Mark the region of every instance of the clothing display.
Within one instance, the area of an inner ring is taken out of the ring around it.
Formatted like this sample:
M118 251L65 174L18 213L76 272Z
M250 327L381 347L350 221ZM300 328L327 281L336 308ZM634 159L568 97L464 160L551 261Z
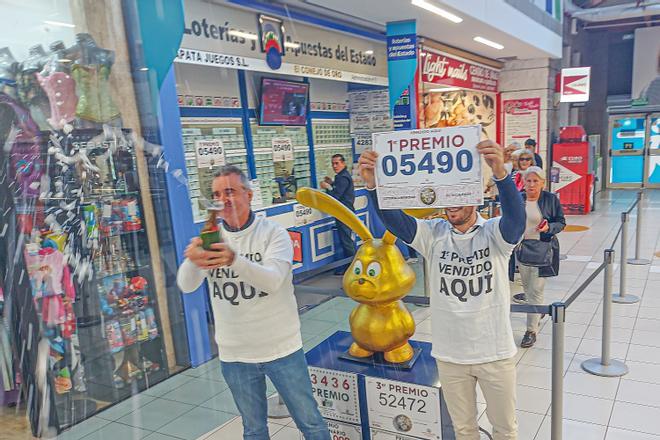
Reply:
M11 114L12 130L8 133L7 140L11 146L10 154L9 177L17 182L19 193L25 196L35 196L39 194L39 184L43 171L43 164L41 154L41 146L42 140L40 131L29 112L16 101L7 94L0 93L0 106L6 106Z
M276 223L262 217L255 217L253 213L251 224L240 231L230 231L225 224L221 230L222 240L239 253L231 266L210 271L203 271L186 259L179 270L177 280L179 287L185 292L193 292L207 279L216 327L216 339L219 349L219 358L225 362L237 362L256 363L267 362L284 357L302 348L299 317L293 289L291 268L293 256L292 243L287 231Z
M62 72L55 72L45 77L38 73L36 75L39 83L46 93L50 102L50 117L48 121L53 128L57 130L61 129L68 123L72 122L75 118L78 99L75 93L75 82L69 74Z
M4 269L0 303L5 326L0 328L0 390L14 389L22 376L29 399L31 423L35 437L54 429L57 433L89 417L107 405L113 404L166 378L168 372L147 237L145 232L132 132L116 127L121 122L119 110L114 103L110 82L114 52L98 47L89 34L79 34L69 49L60 40L49 45L50 53L35 45L23 62L16 62L8 48L0 49L0 94L0 139L5 146L0 177L3 193L3 223L0 227ZM27 343L41 350L28 350L16 369L14 348ZM45 366L45 376L36 370L38 364ZM36 358L46 352L47 362ZM21 237L8 242L4 237Z
M119 112L113 100L109 91L109 84L110 66L102 65L90 65L88 66L75 64L72 68L72 76L76 83L76 92L78 96L78 101L76 109L76 116L82 119L100 123L107 122L119 116Z

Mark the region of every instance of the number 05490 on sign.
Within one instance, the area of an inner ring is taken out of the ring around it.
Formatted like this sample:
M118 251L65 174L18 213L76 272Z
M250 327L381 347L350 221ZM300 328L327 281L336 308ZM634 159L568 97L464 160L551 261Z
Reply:
M398 209L479 205L483 203L481 160L476 148L480 138L480 125L456 127L377 133L373 135L373 149L379 153L376 169L377 194L380 207L384 209Z

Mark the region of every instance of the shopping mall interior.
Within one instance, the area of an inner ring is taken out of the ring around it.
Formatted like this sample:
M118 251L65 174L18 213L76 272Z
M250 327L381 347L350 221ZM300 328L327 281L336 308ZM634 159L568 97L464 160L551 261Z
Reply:
M0 440L46 439L245 440L386 440L660 440L660 196L660 1L639 0L0 0L0 351Z

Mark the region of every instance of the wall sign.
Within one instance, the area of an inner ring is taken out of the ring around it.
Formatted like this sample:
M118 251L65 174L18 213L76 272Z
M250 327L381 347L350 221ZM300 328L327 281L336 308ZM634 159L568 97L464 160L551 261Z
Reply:
M591 67L581 67L577 68L565 68L561 70L560 91L560 102L586 102L589 100L590 80L590 75Z
M398 209L481 205L483 201L483 189L481 171L481 159L476 147L480 139L480 125L379 133L373 134L373 149L380 154L376 167L376 181L378 202L382 209Z
M433 52L425 51L421 61L422 67L422 82L427 83L439 84L457 87L490 92L498 92L498 87L499 71L479 64L472 63L456 57Z
M272 138L273 160L275 162L294 161L294 156L293 145L290 138Z
M514 142L518 142L522 146L525 140L531 138L537 140L539 139L540 121L540 112L541 102L540 98L528 98L526 99L514 99L502 101L503 117L504 141L507 146Z
M200 0L188 0L184 2L185 20L184 35L176 61L196 64L220 66L230 68L271 72L276 69L279 73L371 84L387 84L386 48L383 42L372 41L325 29L274 17L259 16L250 11Z
M441 439L440 389L371 377L366 377L365 382L370 426L377 429L422 439ZM397 436L384 436L372 438L396 439Z
M357 375L353 373L348 373L339 371L320 368L309 366L309 373L314 395L319 407L321 414L324 418L344 422L357 424L361 423L359 398L358 394Z

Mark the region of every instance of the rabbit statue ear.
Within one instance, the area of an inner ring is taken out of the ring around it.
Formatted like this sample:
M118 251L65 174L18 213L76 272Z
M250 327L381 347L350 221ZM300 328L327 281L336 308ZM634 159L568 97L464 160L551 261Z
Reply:
M369 230L355 214L342 204L332 197L320 191L310 188L305 187L299 189L296 194L296 199L302 204L309 207L317 209L334 217L346 225L358 235L363 241L373 239L373 236Z
M384 244L392 245L396 242L397 238L397 237L388 230L386 230L384 236L383 234L382 240Z

